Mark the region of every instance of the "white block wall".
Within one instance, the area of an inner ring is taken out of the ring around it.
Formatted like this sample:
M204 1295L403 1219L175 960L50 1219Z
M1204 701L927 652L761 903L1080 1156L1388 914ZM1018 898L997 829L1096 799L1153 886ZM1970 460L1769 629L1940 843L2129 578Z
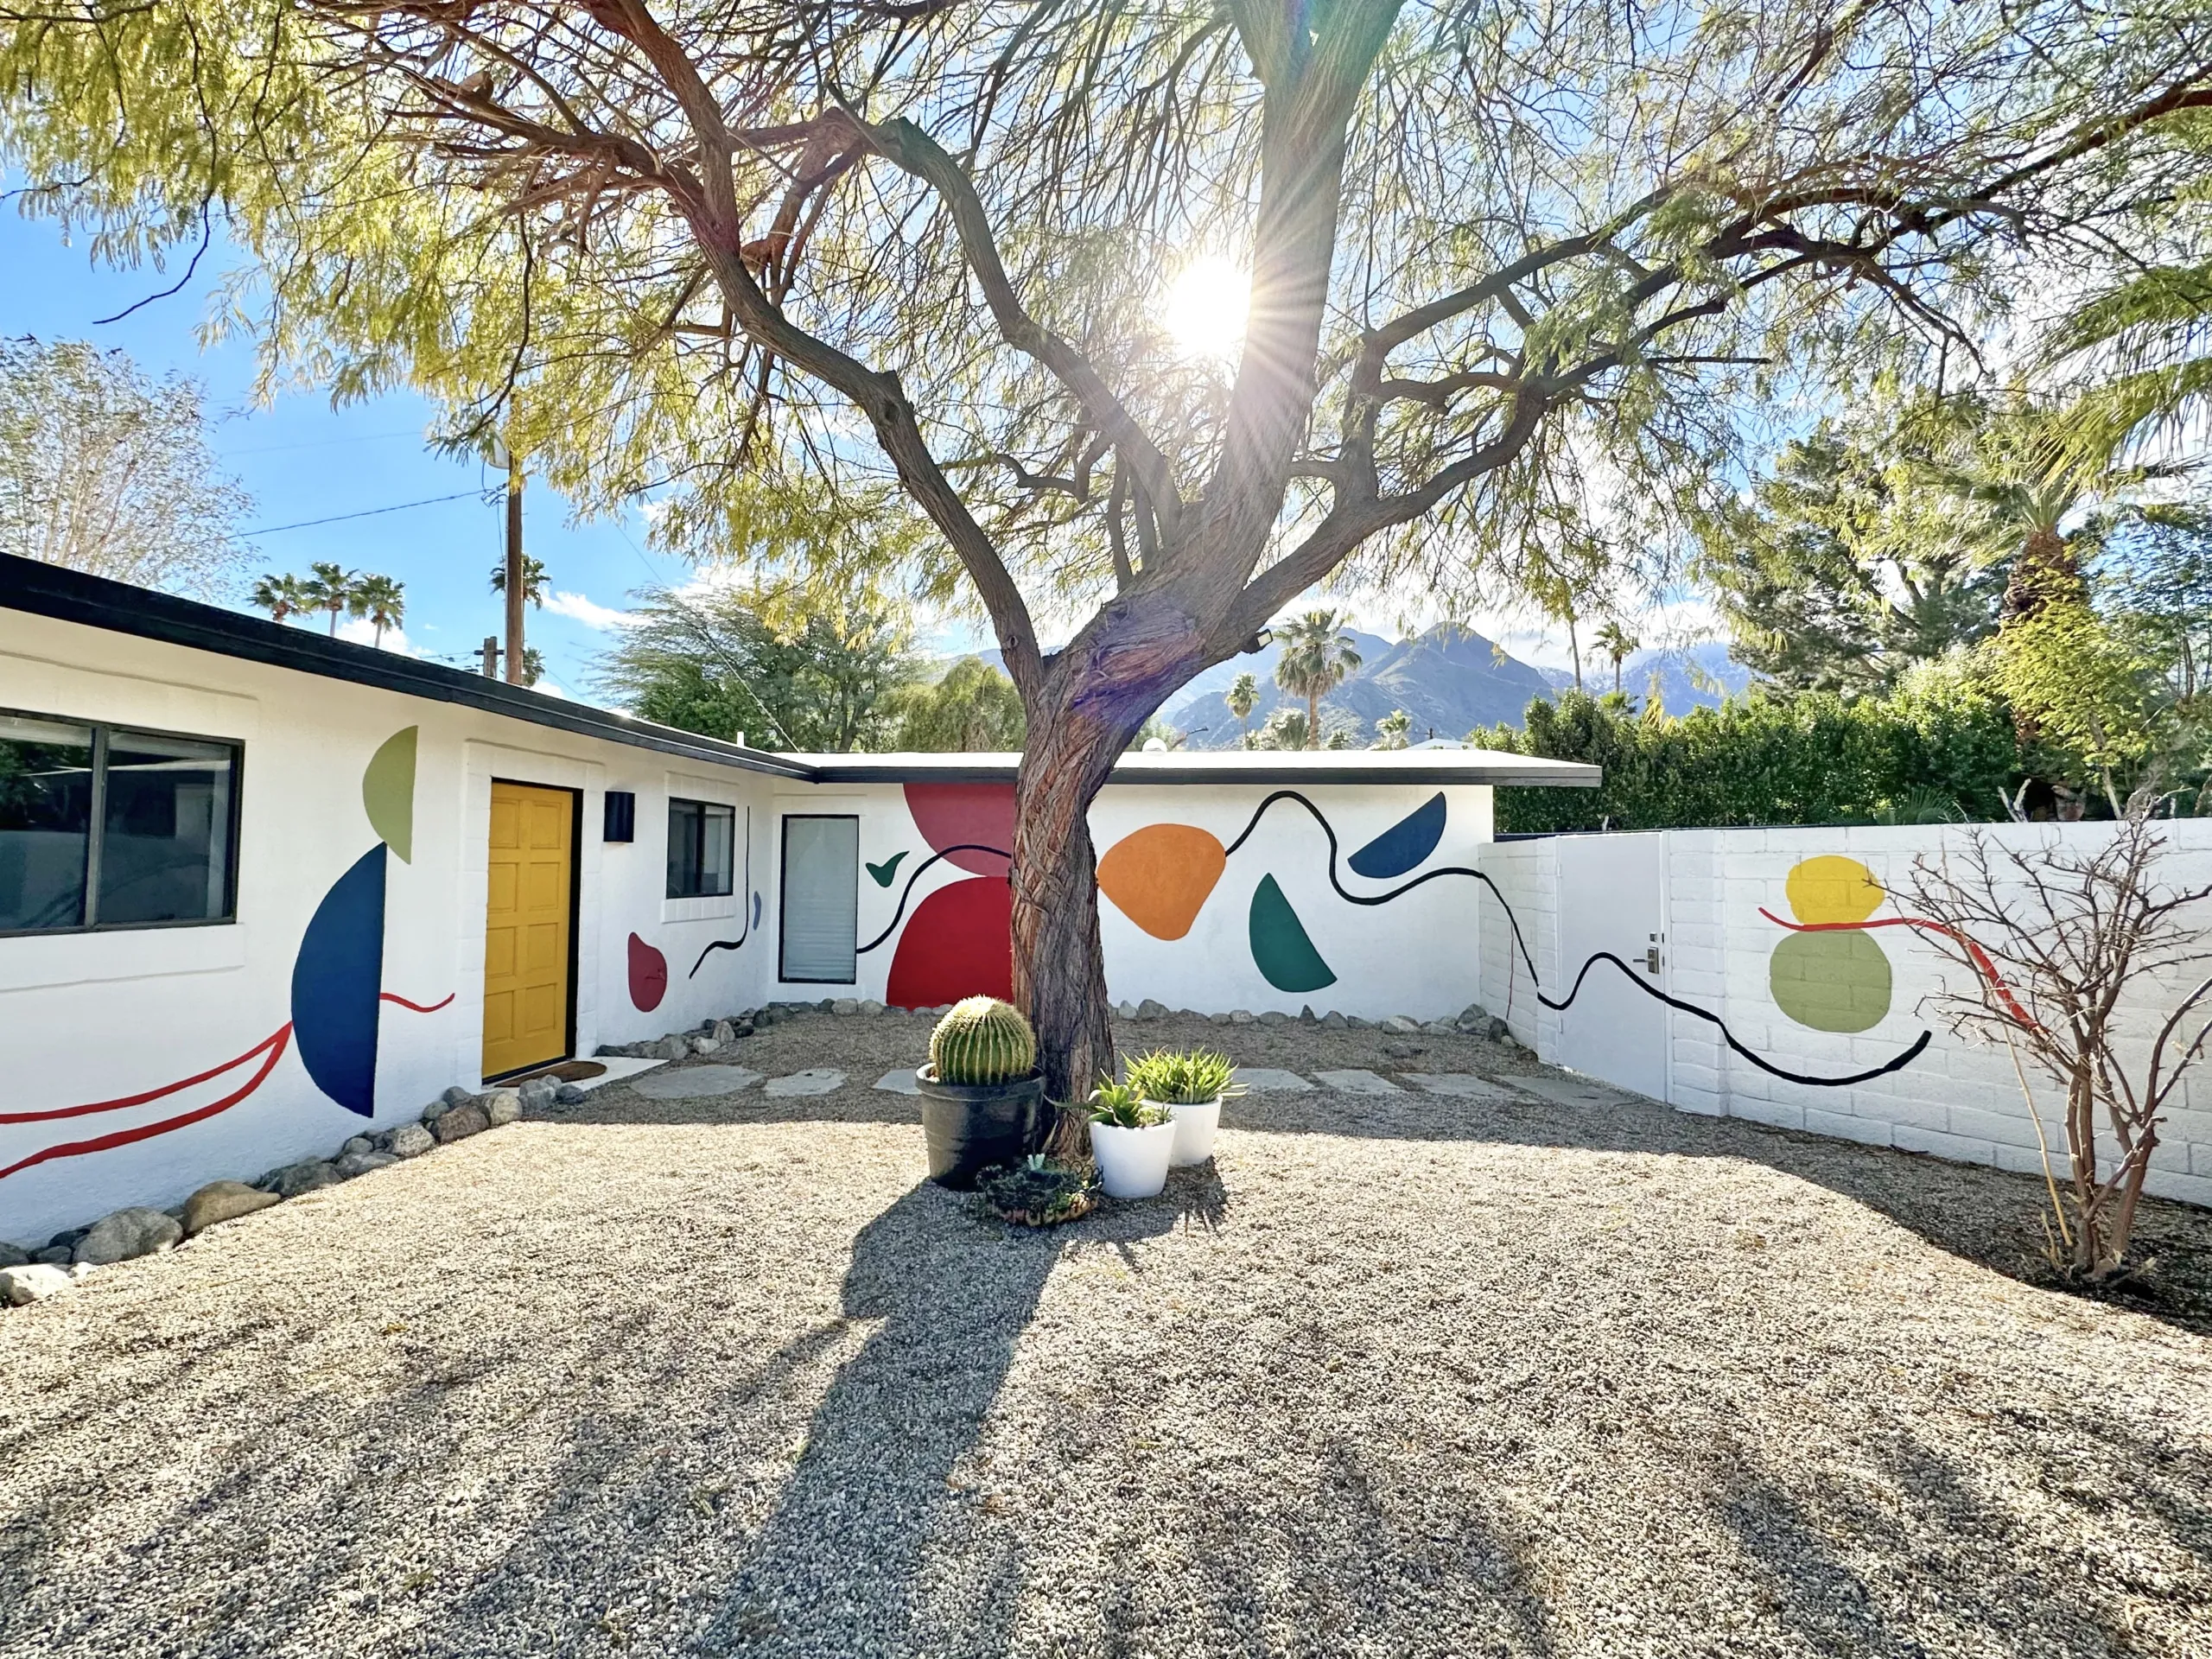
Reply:
M1770 957L1786 931L1759 914L1790 915L1784 888L1790 868L1807 858L1837 854L1859 861L1891 894L1876 917L1901 915L1913 860L1961 846L1967 831L1954 826L1664 831L1663 990L1719 1014L1736 1039L1777 1066L1810 1076L1843 1077L1882 1065L1929 1030L1929 1047L1904 1069L1851 1086L1820 1086L1776 1077L1730 1049L1712 1024L1676 1012L1665 1015L1664 1098L1680 1109L1745 1117L1777 1126L2030 1173L2042 1169L2036 1130L2008 1052L1954 1036L1929 998L1942 982L1962 977L1915 930L1891 927L1872 933L1891 960L1894 986L1888 1015L1864 1033L1826 1033L1796 1024L1774 1001L1768 980ZM1557 892L1603 863L1580 836L1488 846L1482 862L1519 913L1550 993L1557 995L1580 964L1545 957L1557 947ZM2147 1188L2156 1194L2212 1206L2212 1062L2185 1084L2162 1124ZM2212 884L2212 821L2181 820L2159 826L2170 842L2158 879L2175 887ZM1549 1010L1530 1010L1517 985L1512 1028L1544 1058L1574 1070L1588 1069ZM2024 848L2056 842L2088 849L2111 829L2091 824L1983 826L1999 845ZM2138 1002L2123 1012L2139 1057L2168 1009L2193 981L2144 985ZM1496 915L1484 918L1483 1000L1494 1014L1506 1011L1505 928ZM2063 1160L2063 1103L2050 1080L2029 1068L2046 1137ZM2212 901L2196 922L2212 928Z

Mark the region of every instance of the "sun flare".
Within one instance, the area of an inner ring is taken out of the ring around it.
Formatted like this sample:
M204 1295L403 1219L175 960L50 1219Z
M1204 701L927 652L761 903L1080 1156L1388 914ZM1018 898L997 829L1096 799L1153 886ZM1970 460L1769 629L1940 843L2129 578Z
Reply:
M1180 352L1187 357L1233 357L1243 342L1250 283L1247 273L1224 257L1201 254L1185 266L1167 289L1161 321Z

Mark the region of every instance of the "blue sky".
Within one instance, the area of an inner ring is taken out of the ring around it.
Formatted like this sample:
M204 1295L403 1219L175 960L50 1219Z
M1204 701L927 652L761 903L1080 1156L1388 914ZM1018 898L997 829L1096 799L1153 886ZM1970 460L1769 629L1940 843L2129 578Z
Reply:
M219 245L190 286L105 327L96 322L167 288L183 270L118 271L94 266L82 246L67 245L52 223L0 213L0 334L79 339L124 351L155 375L181 370L206 386L215 454L255 498L246 529L283 525L456 493L502 481L479 466L435 456L422 442L432 413L426 401L404 391L334 410L326 393L293 393L267 409L252 405L253 350L243 339L203 352L197 339L225 254ZM488 573L503 551L504 505L467 499L247 538L260 550L255 570L304 571L310 560L324 559L398 578L407 588L406 646L440 658L461 658L502 626L501 602L487 590ZM569 695L590 696L590 663L609 636L582 619L625 606L632 591L659 582L680 584L692 574L683 563L655 555L647 546L642 514L571 526L564 501L540 486L526 497L525 548L546 564L555 603L530 615L527 637L543 653L549 681Z

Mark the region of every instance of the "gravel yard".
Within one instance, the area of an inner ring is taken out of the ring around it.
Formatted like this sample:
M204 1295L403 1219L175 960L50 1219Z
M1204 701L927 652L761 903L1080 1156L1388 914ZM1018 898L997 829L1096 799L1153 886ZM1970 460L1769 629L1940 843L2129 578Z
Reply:
M2158 1204L2145 1224L2176 1287L2160 1304L2102 1306L2034 1283L2036 1185L2018 1178L1591 1097L1260 1093L1226 1112L1217 1164L1052 1235L1012 1235L925 1183L917 1103L869 1085L922 1054L925 1020L802 1015L715 1058L775 1077L828 1066L848 1078L827 1094L655 1099L629 1085L218 1228L175 1252L105 1268L76 1292L0 1317L0 1655L2212 1655L2212 1216ZM1206 1040L1253 1067L1529 1076L1527 1058L1468 1038L1165 1021L1123 1027L1124 1048Z

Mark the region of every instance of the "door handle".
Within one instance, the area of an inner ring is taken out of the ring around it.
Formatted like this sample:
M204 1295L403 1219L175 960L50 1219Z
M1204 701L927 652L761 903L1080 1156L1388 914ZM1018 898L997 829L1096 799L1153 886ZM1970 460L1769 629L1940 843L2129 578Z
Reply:
M1648 948L1645 957L1644 966L1648 973L1656 977L1660 972L1660 950L1656 944Z

